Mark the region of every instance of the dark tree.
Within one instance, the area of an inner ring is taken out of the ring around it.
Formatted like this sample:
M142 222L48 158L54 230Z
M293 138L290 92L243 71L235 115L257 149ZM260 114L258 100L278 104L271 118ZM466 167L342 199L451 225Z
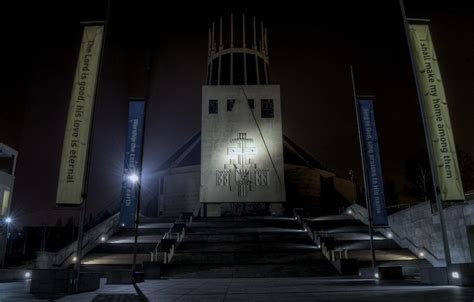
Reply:
M458 156L459 167L463 184L464 191L466 192L474 189L474 161L471 155L458 147L457 148L457 158Z
M428 156L425 151L419 151L415 157L407 160L406 162L405 173L407 182L406 189L407 193L417 200L422 201L430 200L434 201L434 193L432 181L432 176Z
M389 178L385 178L384 183L384 190L386 202L387 207L388 206L397 204L398 196L397 190L396 189L396 185L394 180Z

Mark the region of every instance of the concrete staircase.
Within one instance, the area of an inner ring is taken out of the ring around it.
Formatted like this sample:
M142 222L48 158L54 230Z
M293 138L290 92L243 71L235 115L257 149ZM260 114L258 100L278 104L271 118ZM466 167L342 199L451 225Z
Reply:
M298 219L309 231L309 235L317 245L321 246L327 258L332 261L336 261L339 259L357 259L360 272L367 271L372 265L371 259L370 238L368 228L363 222L348 214L336 215L312 218L310 217L303 218L299 217ZM414 254L406 248L402 248L392 239L385 236L378 231L374 231L373 235L376 263L376 267L401 266L404 277L413 278L419 277L420 269L426 267L431 267L431 264L425 259Z
M105 240L82 258L81 266L84 271L94 271L103 272L119 270L130 270L133 261L134 243L134 229L120 228L116 233L109 238L104 238ZM140 267L144 261L150 261L151 255L157 244L163 237L165 233L169 230L176 218L174 217L168 217L154 218L142 217L140 220L138 235L137 256L137 263Z
M307 276L326 276L337 275L336 271L309 237L307 233L294 218L270 217L219 217L217 218L195 218L191 226L187 228L184 238L175 249L171 262L162 267L162 276L170 278L219 278L242 277L284 277Z

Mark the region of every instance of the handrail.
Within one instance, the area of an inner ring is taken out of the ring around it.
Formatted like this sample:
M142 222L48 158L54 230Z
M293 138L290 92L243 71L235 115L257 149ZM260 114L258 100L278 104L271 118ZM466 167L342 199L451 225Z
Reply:
M177 246L183 239L185 235L185 229L191 225L193 219L193 215L186 219L183 219L183 213L177 218L169 229L157 243L154 249L151 253L151 262L158 262L158 254L162 243L164 239L170 238L176 232L176 244L173 244L169 252L165 252L164 263L168 263L171 259L174 254L174 250ZM185 223L185 226L178 230L174 230L175 225Z

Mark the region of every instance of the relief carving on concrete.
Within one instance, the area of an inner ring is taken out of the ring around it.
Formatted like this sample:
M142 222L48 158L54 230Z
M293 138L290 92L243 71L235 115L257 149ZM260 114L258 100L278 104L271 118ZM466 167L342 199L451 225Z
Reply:
M227 155L229 160L228 164L224 164L224 170L216 170L216 186L228 186L230 191L237 191L238 197L246 197L250 191L252 191L258 186L265 186L269 184L269 173L268 169L257 168L256 158L257 152L257 148L253 144L253 139L247 137L247 133L238 133L237 138L230 139L232 146L227 148Z

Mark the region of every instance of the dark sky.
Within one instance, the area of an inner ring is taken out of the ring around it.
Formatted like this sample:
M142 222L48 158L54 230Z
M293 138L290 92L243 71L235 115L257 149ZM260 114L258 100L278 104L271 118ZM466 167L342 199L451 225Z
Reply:
M145 204L157 195L156 168L194 133L200 129L201 85L205 82L207 46L207 28L218 16L244 12L263 19L269 30L270 68L272 83L282 85L283 132L328 166L344 177L351 168L361 174L349 65L354 65L360 94L372 94L377 97L375 106L384 175L396 181L398 190L404 186L404 162L425 149L419 109L398 2L394 0L382 1L317 1L315 7L295 2L258 8L252 3L231 8L217 5L163 7L137 1L112 3L102 69L98 90L94 127L88 207L95 214L119 201L127 116L127 96L144 95L146 86L145 67L150 52L153 56L145 141L143 200ZM14 213L22 223L35 224L47 223L54 224L59 216L65 221L72 212L55 208L56 187L65 121L81 33L79 21L104 19L106 2L80 0L61 4L45 3L29 5L11 4L5 11L12 18L3 20L2 62L0 129L0 140L20 150L14 197ZM456 142L464 150L474 156L474 142L472 138L474 103L474 8L465 1L406 1L408 16L432 19L431 29L445 85Z

